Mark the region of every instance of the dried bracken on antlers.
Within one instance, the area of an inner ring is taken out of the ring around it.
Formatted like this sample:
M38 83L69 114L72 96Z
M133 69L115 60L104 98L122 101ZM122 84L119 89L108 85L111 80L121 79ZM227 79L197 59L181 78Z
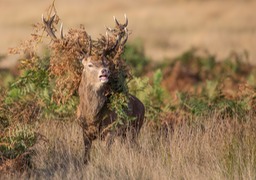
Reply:
M92 41L90 36L85 32L84 33L83 37L79 36L75 37L69 37L72 39L76 38L77 39L75 45L77 47L80 59L82 57L87 57L93 54L96 55L104 56L105 57L110 56L111 59L115 59L119 58L120 54L122 54L124 46L128 38L129 33L127 28L128 24L128 18L124 14L125 20L125 24L121 24L114 16L115 25L116 23L115 28L112 29L108 27L106 27L106 36L102 36L98 41ZM42 21L44 25L45 30L49 36L53 41L57 41L58 39L55 33L53 25L56 15L54 14L53 16L48 19L50 20L46 20L42 14ZM60 36L61 40L64 40L64 39L63 30L63 26L61 23L60 32ZM87 41L82 43L81 39ZM71 39L67 38L65 40L69 41ZM87 47L84 46L86 45Z
M85 51L79 40L79 37L77 40L77 44L80 50L81 56L80 60L81 59L91 56L89 55L91 55L92 47L92 43L91 36L87 35L87 42L88 48L87 46L87 51Z

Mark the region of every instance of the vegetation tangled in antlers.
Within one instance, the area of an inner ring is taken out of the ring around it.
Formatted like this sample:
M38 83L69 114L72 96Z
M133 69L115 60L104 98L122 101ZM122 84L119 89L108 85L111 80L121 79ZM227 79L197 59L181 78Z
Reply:
M112 83L112 87L119 87L117 88L111 88L115 91L120 91L120 85L120 80L123 84L125 82L124 80L129 74L128 70L121 57L124 49L124 45L127 40L128 36L128 32L127 28L128 22L127 18L125 17L126 21L125 24L120 24L115 18L116 26L114 29L107 28L106 36L102 36L97 40L92 40L83 27L77 30L70 29L67 35L63 36L62 25L61 27L60 34L61 38L59 40L54 33L52 25L54 21L55 15L48 20L43 18L43 22L45 26L45 29L54 42L51 45L53 52L51 57L50 70L51 74L57 78L56 83L58 99L64 100L70 96L77 88L80 81L81 71L81 65L80 60L87 56L103 56L107 58L111 65L111 72L113 72L112 76L114 77ZM121 91L123 91L122 87ZM62 93L66 91L66 93Z
M50 58L49 66L47 67L51 80L54 80L54 92L53 99L59 103L65 103L77 90L81 79L82 67L81 60L87 56L104 56L109 61L112 79L111 78L110 84L109 93L120 92L128 92L125 79L130 78L131 77L130 72L122 56L124 50L124 46L128 38L129 33L127 28L128 20L125 15L125 23L121 24L114 18L116 25L114 28L106 28L106 36L101 35L97 40L92 40L91 38L83 26L76 29L70 29L64 36L62 23L60 29L60 38L57 38L56 31L57 33L56 27L59 23L59 17L55 14L48 18L42 17L42 22L35 25L35 32L32 36L32 39L22 44L20 48L12 49L12 53L22 53L26 54L26 58L21 61L22 67L24 69L35 69L37 65L37 61L39 60L35 46L44 39L44 32L46 31L51 40L50 45L49 43Z

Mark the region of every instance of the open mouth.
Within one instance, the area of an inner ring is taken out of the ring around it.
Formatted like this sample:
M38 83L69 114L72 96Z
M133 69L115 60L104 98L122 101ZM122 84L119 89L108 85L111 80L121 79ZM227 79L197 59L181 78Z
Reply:
M105 83L108 82L109 78L108 75L104 74L99 76L100 81Z

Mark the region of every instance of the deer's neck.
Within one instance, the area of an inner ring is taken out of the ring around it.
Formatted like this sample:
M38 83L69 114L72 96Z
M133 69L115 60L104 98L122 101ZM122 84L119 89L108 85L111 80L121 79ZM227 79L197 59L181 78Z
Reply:
M105 89L104 85L102 86L94 86L94 84L90 83L89 83L83 76L79 87L79 92L80 102L79 107L80 115L83 119L84 117L88 123L97 121L100 113L101 113L102 109L105 104L106 100L106 96L104 95L105 91Z

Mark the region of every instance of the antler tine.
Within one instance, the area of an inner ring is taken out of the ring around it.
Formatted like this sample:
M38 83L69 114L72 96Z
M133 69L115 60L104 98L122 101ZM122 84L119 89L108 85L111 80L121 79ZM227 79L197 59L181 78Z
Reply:
M58 39L57 38L53 31L52 26L52 24L56 15L55 13L49 20L47 20L45 19L43 13L42 16L42 20L45 26L45 29L49 36L54 40Z
M92 44L91 36L88 36L88 53L87 51L86 55L88 58L91 54Z
M122 26L127 27L128 23L128 19L126 15L127 14L124 14L125 20L125 24Z
M104 55L108 52L106 51L110 51L108 50L109 46L109 35L107 31L106 32L106 41L103 52Z
M120 24L116 18L117 17L113 16L114 20L115 21L117 26L118 26L119 28Z
M63 23L61 23L60 29L60 33L61 39L64 39L63 30Z
M120 41L120 37L121 36L117 35L115 44L114 45L112 49L112 50L116 48Z
M125 29L125 37L122 42L121 45L121 46L125 46L123 45L127 42L129 34L128 31L129 30L125 27L124 31Z

